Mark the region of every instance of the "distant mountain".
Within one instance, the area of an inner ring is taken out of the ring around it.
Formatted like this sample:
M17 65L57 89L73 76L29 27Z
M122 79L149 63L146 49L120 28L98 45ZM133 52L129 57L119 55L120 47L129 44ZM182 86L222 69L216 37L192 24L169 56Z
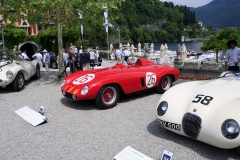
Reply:
M194 8L190 8L190 10L195 11L196 17L196 18L198 21L202 21L205 27L210 26L208 27L212 26L214 28L219 28L232 27L236 27L240 29L240 0L213 0L213 1L206 5L201 7Z

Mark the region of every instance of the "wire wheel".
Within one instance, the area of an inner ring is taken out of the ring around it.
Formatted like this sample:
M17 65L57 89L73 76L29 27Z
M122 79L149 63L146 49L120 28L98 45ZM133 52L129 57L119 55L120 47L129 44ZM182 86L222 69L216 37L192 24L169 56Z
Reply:
M168 89L171 87L171 82L172 84L171 78L169 76L165 76L164 78L163 76L162 82L162 86L163 90L167 90Z
M100 90L96 98L95 99L96 104L101 108L104 109L108 109L113 107L116 106L120 96L120 92L118 86L114 85L115 84L111 84L109 85L103 86Z
M102 97L102 101L106 104L112 104L116 99L116 94L117 96L116 89L114 87L110 86L108 87L103 90Z

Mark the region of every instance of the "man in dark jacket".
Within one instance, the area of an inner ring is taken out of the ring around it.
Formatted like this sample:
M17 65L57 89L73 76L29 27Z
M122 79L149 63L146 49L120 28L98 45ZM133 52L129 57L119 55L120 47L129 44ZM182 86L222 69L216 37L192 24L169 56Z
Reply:
M82 72L83 68L83 59L82 54L78 53L76 59L75 63L76 61L76 67L78 71L81 70Z
M85 53L84 51L82 54L83 71L84 70L90 69L90 54L87 49Z

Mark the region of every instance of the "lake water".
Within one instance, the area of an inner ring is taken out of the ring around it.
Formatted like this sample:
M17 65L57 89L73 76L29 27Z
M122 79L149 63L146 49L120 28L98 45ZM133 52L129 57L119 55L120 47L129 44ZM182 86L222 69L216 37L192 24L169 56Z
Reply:
M154 50L160 50L161 45L164 44L164 45L167 44L168 48L168 50L176 51L177 49L178 44L180 44L182 46L184 43L187 49L187 51L191 51L202 52L200 48L203 44L203 42L160 42L158 43L154 43ZM145 47L144 46L144 43L141 43L141 48ZM138 44L134 44L135 48L138 48ZM151 44L152 43L149 43L149 48Z

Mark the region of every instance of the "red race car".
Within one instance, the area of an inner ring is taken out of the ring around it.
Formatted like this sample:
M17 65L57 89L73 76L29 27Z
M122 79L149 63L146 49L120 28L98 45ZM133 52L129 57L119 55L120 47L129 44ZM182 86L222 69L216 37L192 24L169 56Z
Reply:
M117 103L121 94L128 94L154 88L156 89L158 93L163 93L172 86L172 82L177 80L180 75L179 70L173 67L164 65L156 64L153 62L143 58L139 58L136 63L130 66L127 66L123 64L116 64L115 66L108 68L90 70L80 71L66 76L61 88L62 94L66 97L73 100L86 100L95 99L96 104L102 109L106 109L114 107Z

